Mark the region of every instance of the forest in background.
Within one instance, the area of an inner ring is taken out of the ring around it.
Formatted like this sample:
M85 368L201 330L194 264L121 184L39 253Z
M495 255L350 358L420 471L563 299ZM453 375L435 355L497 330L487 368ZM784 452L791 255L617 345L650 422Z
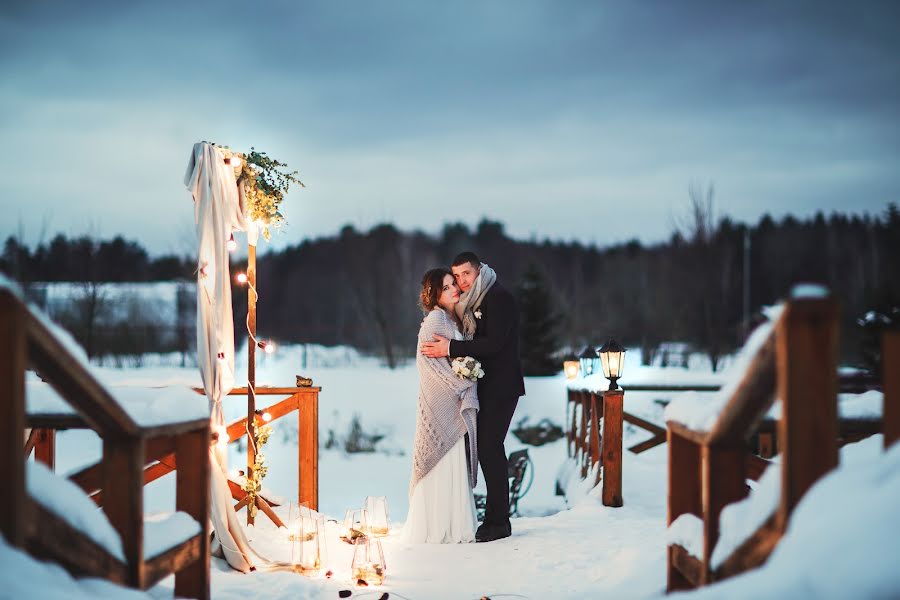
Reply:
M635 241L607 246L545 240L516 240L507 235L501 222L482 220L474 229L459 223L446 224L438 234L400 230L391 224L380 224L364 232L347 225L335 235L315 238L279 251L262 251L258 263L258 328L260 335L280 341L349 345L384 357L390 367L411 356L422 315L416 303L422 273L435 266L448 264L460 251L472 250L497 271L500 282L517 293L523 313L523 338L532 356L524 356L532 374L556 368L559 353L614 338L631 347L640 347L645 362L651 361L663 342L680 341L707 355L713 364L739 346L761 309L783 297L795 282L816 282L828 286L840 300L842 312L841 350L844 363L861 364L867 360L867 331L858 321L869 311L878 311L896 324L900 295L900 210L892 202L878 215L821 214L802 220L789 215L777 220L766 215L750 226L714 212L712 189L691 188L691 203L668 240L650 244ZM181 255L150 257L138 242L117 237L108 240L60 235L29 248L12 235L4 242L0 270L23 284L53 281L110 282L192 280L195 260ZM234 302L237 336L243 331L246 291L235 283ZM245 266L235 259L231 270L238 273Z

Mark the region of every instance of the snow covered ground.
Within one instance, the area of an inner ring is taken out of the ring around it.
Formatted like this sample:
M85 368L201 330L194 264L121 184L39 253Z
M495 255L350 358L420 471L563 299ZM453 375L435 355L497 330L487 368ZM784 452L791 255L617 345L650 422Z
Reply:
M524 516L513 521L513 537L492 543L454 546L405 546L393 535L384 540L388 576L382 589L397 598L421 599L500 598L643 598L659 596L664 591L666 542L666 449L664 445L637 456L625 452L623 474L624 508L603 508L595 490L575 499L570 507L555 493L555 477L566 459L565 439L529 450L535 467L535 483L519 505ZM276 355L259 357L257 384L291 385L296 374L310 376L322 390L320 397L320 440L324 444L332 429L338 442L348 431L355 415L366 432L384 434L373 454L348 454L339 449L320 449L320 510L331 519L340 520L346 509L360 507L367 495L387 496L394 528L405 520L417 391L416 373L412 364L390 371L373 359L357 358L340 366L315 366L301 371L301 348L283 346ZM841 498L879 509L869 515L846 513L838 501L825 501L821 509L830 511L829 526L813 536L820 557L853 545L853 536L872 542L883 555L896 556L900 544L900 506L890 470L883 464L877 472L886 482L878 483L873 472L853 482L871 488L871 495L841 491ZM339 541L336 522L327 523L330 579L308 579L290 572L261 570L246 576L229 569L222 560L212 559L212 592L214 598L337 598L339 590L350 589L351 547ZM296 419L290 415L274 423L275 431L265 449L270 467L264 486L269 494L286 502L297 501ZM513 424L526 417L533 423L545 417L564 426L566 381L562 377L528 378ZM9 579L11 565L33 574L34 581L53 581L72 590L70 597L122 598L105 585L87 581L76 586L56 567L36 564L1 544L0 576ZM197 370L155 367L140 369L97 369L105 382L117 385L197 385ZM100 457L100 442L89 432L64 432L59 436L57 471L70 472ZM286 535L261 515L248 533L253 544L270 560L288 560L291 548ZM661 423L665 402L678 394L626 393L626 409ZM174 476L170 475L145 488L146 510L160 513L174 510ZM767 590L769 597L784 597L777 586L790 568L776 566L773 558L770 577L757 576L751 589ZM882 587L870 586L866 590L900 592L900 583L877 570L884 560L877 558L865 575L882 581ZM809 578L821 569L820 563L802 564L802 542L795 542L793 554L784 559ZM240 396L226 399L226 417L235 419L247 410ZM624 442L626 447L649 437L647 433L627 425ZM173 581L171 577L149 592L153 597L171 597ZM236 469L244 462L245 455L232 443L229 463ZM783 589L802 592L803 578L799 574ZM507 440L508 452L525 447L511 433ZM35 596L50 597L34 587L18 586L16 597L30 589ZM849 538L830 544L829 529ZM353 597L379 598L377 594L355 589ZM881 464L870 443L866 461ZM725 598L713 587L700 594ZM645 377L637 366L625 376ZM892 494L893 504L883 501L882 494ZM287 518L287 503L276 509ZM837 519L848 521L836 527L832 522ZM858 578L847 573L847 582ZM812 526L804 528L809 539ZM238 366L247 362L239 355Z

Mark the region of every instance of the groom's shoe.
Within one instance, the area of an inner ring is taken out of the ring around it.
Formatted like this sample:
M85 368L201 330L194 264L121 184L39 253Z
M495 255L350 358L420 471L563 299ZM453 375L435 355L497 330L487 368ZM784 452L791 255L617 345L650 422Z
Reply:
M488 542L493 541L511 536L511 526L508 522L503 524L482 524L476 532L476 542Z

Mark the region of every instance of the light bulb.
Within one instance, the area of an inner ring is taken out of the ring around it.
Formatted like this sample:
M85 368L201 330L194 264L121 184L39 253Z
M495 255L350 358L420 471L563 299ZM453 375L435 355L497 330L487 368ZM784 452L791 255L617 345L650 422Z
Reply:
M275 352L276 351L276 347L275 343L270 341L266 343L264 348L265 352L271 354Z
M236 277L237 282L242 284L247 283L248 279L246 274L244 273L238 273Z
M265 422L270 422L272 419L272 415L267 411L262 414L262 420Z
M237 244L232 233L230 236L228 241L226 245L229 252L233 252L238 249L237 248Z
M241 159L240 157L236 155L232 155L229 160L230 167L231 166L235 168L240 168L242 163Z

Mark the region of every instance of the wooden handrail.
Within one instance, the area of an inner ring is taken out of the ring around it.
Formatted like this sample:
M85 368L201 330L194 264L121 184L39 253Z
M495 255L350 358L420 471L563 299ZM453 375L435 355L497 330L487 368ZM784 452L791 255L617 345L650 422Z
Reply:
M46 327L26 309L21 311L25 325L29 361L32 368L63 397L67 400L76 412L93 428L105 435L114 436L141 437L141 429L126 411L112 397L96 379ZM21 304L20 300L4 289L0 293L8 295Z
M723 409L708 435L708 443L715 444L737 443L746 439L750 434L754 425L759 422L772 405L774 399L776 367L775 354L775 341L776 331L782 322L781 319L773 328L766 340L753 357L739 384Z

